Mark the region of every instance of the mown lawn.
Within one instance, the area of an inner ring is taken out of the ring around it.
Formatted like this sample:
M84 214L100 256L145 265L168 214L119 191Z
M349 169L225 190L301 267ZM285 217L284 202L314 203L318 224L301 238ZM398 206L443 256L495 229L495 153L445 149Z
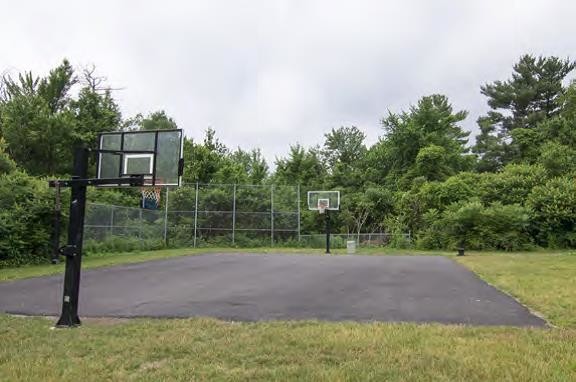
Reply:
M576 254L558 252L552 253L534 252L536 253L516 253L508 254L504 253L480 254L456 258L459 262L475 272L483 279L502 290L506 291L533 310L542 314L555 325L576 329Z
M573 381L576 377L576 331L555 329L480 328L456 326L402 324L377 324L301 322L231 323L209 319L171 320L137 320L115 324L85 323L80 329L64 330L50 330L51 322L40 318L31 319L2 316L0 320L0 381L56 381L81 380L85 381L240 380L260 381L281 380L315 380L460 381Z
M573 280L576 273L576 256L558 253L510 254L472 254L457 261L475 271L485 279L512 294L530 307L542 313L557 327L549 329L377 323L281 322L233 323L211 319L137 320L86 320L81 328L69 330L52 330L53 319L0 316L0 381L64 381L81 379L87 381L116 380L120 381L203 380L311 380L470 381L576 381L576 286Z

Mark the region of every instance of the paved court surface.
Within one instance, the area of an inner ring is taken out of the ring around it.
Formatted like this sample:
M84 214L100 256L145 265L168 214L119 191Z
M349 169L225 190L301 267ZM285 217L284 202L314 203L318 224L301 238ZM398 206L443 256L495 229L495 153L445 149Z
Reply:
M116 316L125 317L140 316L173 317L208 316L232 320L309 319L332 320L433 322L496 325L541 326L546 324L513 299L485 283L465 268L445 257L421 256L337 256L237 254L209 254L83 271L80 295L80 316ZM0 283L0 311L12 313L43 315L58 315L60 311L63 276L59 275L4 283Z

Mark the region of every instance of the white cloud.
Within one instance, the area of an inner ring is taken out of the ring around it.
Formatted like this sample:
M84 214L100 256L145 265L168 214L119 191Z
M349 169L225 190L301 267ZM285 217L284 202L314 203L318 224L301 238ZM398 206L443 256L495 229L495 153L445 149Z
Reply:
M72 0L53 2L27 0L2 4L3 21L0 25L0 71L32 70L40 75L55 66L65 57L80 65L95 64L99 72L107 77L113 87L122 88L116 95L125 115L164 109L194 138L200 139L208 126L214 127L219 137L230 147L261 148L269 160L288 151L288 145L297 142L310 145L323 142L323 134L340 125L356 125L366 131L371 143L382 133L378 122L388 109L397 112L416 102L421 96L432 93L448 94L456 108L471 111L465 127L474 131L476 118L487 109L479 90L480 84L509 77L512 65L522 53L568 56L576 51L573 36L572 15L576 13L576 3L568 0L463 1L451 0L371 1L285 0L185 2L177 1L101 1L90 4Z

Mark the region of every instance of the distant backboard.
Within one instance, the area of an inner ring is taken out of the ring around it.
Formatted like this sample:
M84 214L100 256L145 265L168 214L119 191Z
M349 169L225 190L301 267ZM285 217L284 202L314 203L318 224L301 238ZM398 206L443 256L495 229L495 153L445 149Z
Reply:
M137 175L143 175L145 179L145 185L160 186L180 186L182 168L183 134L181 129L176 130L134 131L111 132L101 133L99 137L99 149L97 165L97 178L110 178L129 177Z
M308 206L309 210L339 210L340 202L340 191L308 191Z

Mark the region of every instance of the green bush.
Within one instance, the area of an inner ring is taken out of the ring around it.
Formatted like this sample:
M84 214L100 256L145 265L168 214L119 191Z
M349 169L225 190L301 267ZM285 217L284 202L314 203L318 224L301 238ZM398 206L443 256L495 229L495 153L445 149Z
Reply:
M154 239L141 239L133 237L117 236L110 236L102 240L85 240L83 250L84 254L89 256L100 253L121 252L127 252L145 250L156 250L165 248L164 240Z
M16 164L8 154L6 150L7 145L4 139L0 135L0 174L6 174L14 172L17 168Z
M541 185L546 181L547 174L545 169L542 165L514 164L506 166L502 172L487 175L488 178L485 189L485 193L482 200L486 203L500 202L505 205L514 204L524 205L528 196L534 187Z
M114 189L99 187L87 187L87 202L95 203L118 206L135 207L140 207L141 203L141 194L139 188L126 188Z
M448 248L453 249L462 246L469 249L483 249L516 250L530 248L532 244L530 235L528 231L529 223L529 210L521 205L503 205L499 203L494 203L489 206L484 206L478 199L466 202L454 204L441 214L435 210L428 211L425 216L427 227L419 233L416 243L418 247L428 249Z
M450 241L450 236L445 228L441 213L436 209L429 209L424 215L425 229L417 235L415 243L417 248L432 249L444 249Z
M15 266L26 264L33 264L48 262L49 257L53 221L53 192L49 188L46 180L32 177L21 171L16 171L0 175L0 267Z
M568 177L552 179L545 184L534 188L528 198L527 205L530 207L534 231L540 245L561 248L572 247L576 247L576 183L574 178Z

